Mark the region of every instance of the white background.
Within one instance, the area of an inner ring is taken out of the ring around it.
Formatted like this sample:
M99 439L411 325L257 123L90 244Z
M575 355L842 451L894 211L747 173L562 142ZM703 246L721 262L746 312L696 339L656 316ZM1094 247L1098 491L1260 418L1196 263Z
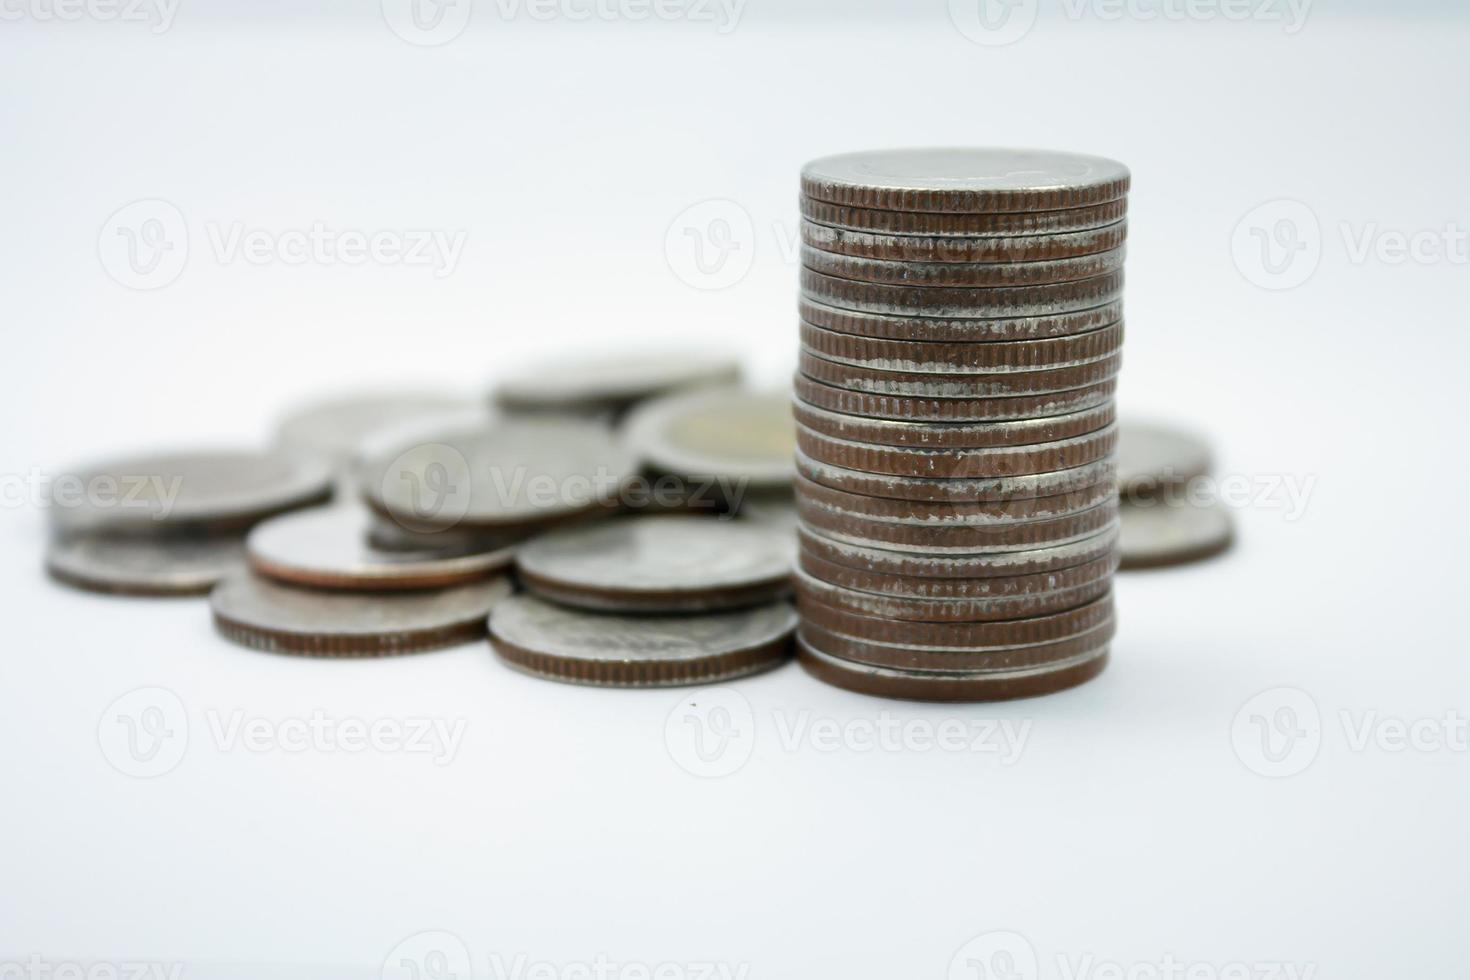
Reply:
M1467 26L1459 18L1318 5L1295 35L1274 22L1042 16L1030 34L1003 48L967 41L937 3L788 10L776 0L751 0L732 32L693 22L544 22L481 4L463 35L440 47L415 47L389 31L377 7L184 4L171 26L41 20L30 5L0 26L0 270L5 300L0 578L6 640L0 662L0 962L186 961L185 977L408 976L389 950L426 929L456 935L482 978L521 955L575 977L577 964L725 963L755 979L983 976L950 957L992 929L1020 932L1048 978L1104 962L1150 970L1169 956L1219 974L1232 964L1289 963L1327 978L1449 974L1463 967L1470 759L1464 749L1354 749L1351 725L1470 713L1464 622L1463 422L1467 268L1462 261L1354 261L1342 236L1470 227ZM37 481L96 457L147 447L258 443L292 401L369 382L434 383L475 394L527 356L680 340L739 349L757 381L783 384L794 362L796 176L804 159L849 148L950 143L1048 146L1116 156L1133 168L1124 412L1185 422L1213 436L1222 473L1315 480L1304 516L1247 507L1233 553L1195 568L1121 576L1113 666L1085 688L1037 701L963 708L880 702L822 686L794 666L731 686L749 704L749 761L721 779L689 774L667 750L665 720L700 692L582 690L512 674L482 646L374 662L318 662L255 654L214 637L203 601L124 601L62 590L41 575L42 515L23 501ZM225 262L210 251L208 227L464 230L464 256L452 276L417 267ZM247 717L463 720L465 741L449 766L417 754L254 751L217 745L208 718ZM1020 760L923 747L823 750L782 730L816 719L869 722L893 720L1030 723ZM139 198L172 202L189 226L188 260L176 282L156 290L125 289L98 259L108 215ZM190 720L184 758L169 774L138 779L112 768L97 736L109 703L139 686L174 691ZM753 267L728 289L696 290L672 273L664 242L680 211L706 198L730 199L751 216ZM1320 225L1321 265L1293 290L1261 289L1232 260L1232 230L1258 204L1285 197L1308 206ZM1320 714L1320 750L1290 756L1304 771L1273 780L1231 728L1250 698L1279 687L1299 688Z

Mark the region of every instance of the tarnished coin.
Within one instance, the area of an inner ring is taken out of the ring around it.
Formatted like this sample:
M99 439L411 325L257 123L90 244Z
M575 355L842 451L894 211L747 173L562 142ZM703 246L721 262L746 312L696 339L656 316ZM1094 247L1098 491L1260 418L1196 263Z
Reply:
M799 357L799 372L822 384L872 394L934 399L989 399L1072 391L1114 379L1121 366L1121 355L1114 354L1077 365L1036 370L1003 370L997 373L912 373L880 370L827 360L803 345Z
M854 391L820 383L798 373L794 380L794 389L799 400L830 411L876 419L904 421L951 423L986 422L1032 419L1066 414L1110 404L1116 389L1115 378L1073 390L1015 397L968 399L907 397Z
M823 629L808 621L803 621L798 634L809 645L829 655L849 662L883 668L943 674L984 672L997 674L1076 662L1090 657L1099 647L1107 645L1115 635L1115 623L1110 620L1082 634L1046 643L1012 647L954 648L917 647L882 643L843 636Z
M1121 425L1117 451L1120 492L1127 496L1143 496L1163 487L1181 486L1209 473L1212 463L1212 455L1208 442L1187 432L1158 425L1149 425L1124 421Z
M488 421L484 406L469 398L429 392L398 392L382 391L343 396L298 408L278 424L275 443L287 450L311 454L344 463L354 460L367 448L375 435L397 427L452 414L473 413Z
M798 569L795 581L798 606L804 611L809 602L856 615L887 620L930 622L981 622L1015 620L1055 614L1087 604L1105 594L1112 586L1107 575L1066 588L1052 588L1043 591L1002 596L924 598L870 593L832 584Z
M332 469L327 462L293 453L208 451L124 458L53 480L50 516L53 527L65 533L90 532L154 534L183 527L195 531L223 532L241 530L268 516L324 500L331 494Z
M478 553L387 551L372 547L369 534L374 519L358 506L339 506L301 511L277 517L255 526L247 537L247 558L257 572L282 581L315 587L376 591L436 588L472 581L509 566L515 556L515 545Z
M218 581L244 565L244 545L238 535L205 536L193 535L103 537L96 535L69 535L54 540L48 547L45 560L48 572L58 581L82 589L117 594L152 596L197 595L208 593Z
M1056 235L1110 226L1124 219L1127 212L1127 199L1123 198L1096 205L1045 211L1022 211L979 213L961 213L930 211L907 211L848 207L817 200L802 195L799 202L802 216L811 222L829 227L890 235L915 235L967 237Z
M651 612L699 612L767 602L789 593L795 540L785 533L713 517L649 516L624 518L545 534L524 546L515 561L521 582L532 591L565 604L597 610Z
M1022 551L1050 547L1086 538L1098 533L1116 520L1117 503L1112 500L1088 510L1060 517L1013 523L982 525L916 525L885 522L825 510L798 496L797 508L802 525L830 538L861 546L931 555L958 555L997 551Z
M947 317L934 315L898 316L839 308L804 295L798 300L801 320L826 330L856 336L905 342L968 343L1011 342L1062 337L1094 331L1122 321L1123 303L1117 300L1074 312L1034 317Z
M795 609L783 600L745 609L690 615L634 616L587 612L562 607L530 595L519 595L499 604L490 618L491 645L505 661L526 672L549 679L592 685L626 687L656 687L717 682L772 668L789 658L796 621Z
M941 579L967 579L993 577L1013 577L1052 573L1116 555L1119 527L1116 519L1096 534L1056 546L1008 552L982 552L965 555L941 555L904 552L855 544L832 538L810 527L798 527L798 536L801 553L873 575L917 577Z
M818 302L844 309L889 315L966 318L1034 319L1079 312L1114 302L1122 296L1123 274L1119 271L1063 283L1010 287L957 287L892 285L861 282L826 275L804 267L799 276L804 295ZM994 339L1020 339L1003 335Z
M623 431L629 444L654 470L696 481L712 480L748 488L776 488L790 485L794 434L789 394L777 391L761 392L732 389L713 389L672 395L640 405L627 418Z
M441 590L383 593L324 591L281 584L244 570L225 578L209 595L216 628L232 642L271 652L337 657L383 655L434 649L469 641L486 635L486 618L494 605L512 593L508 577L500 576Z
M979 147L937 147L862 151L829 156L807 162L801 172L801 191L805 196L846 206L900 210L972 213L1032 211L1089 206L1125 197L1131 177L1125 165L1103 157L1047 150Z
M862 472L900 476L938 478L1008 477L1044 473L1073 468L1101 460L1113 451L1117 438L1117 426L1110 425L1086 434L1052 442L1028 445L975 448L937 449L884 446L835 439L802 426L797 426L797 446L803 454L817 462Z
M818 680L853 692L883 697L923 701L996 701L1050 694L1078 685L1098 675L1107 665L1108 649L1106 645L1076 659L1039 667L1008 671L946 672L905 670L877 667L835 657L818 649L805 637L798 637L798 652L801 665Z
M912 286L951 287L1021 287L1074 281L1111 273L1124 267L1125 251L1122 247L1105 252L1040 261L987 263L963 262L924 262L889 260L843 255L804 245L801 250L801 261L804 267L827 276L872 283Z
M846 515L876 521L926 526L975 525L1000 524L1058 518L1088 510L1113 498L1117 492L1109 482L1045 497L1021 497L1005 500L917 501L856 494L824 486L797 475L796 487L806 505L839 515Z
M863 258L910 262L965 263L1014 263L1039 262L1107 252L1124 245L1128 225L1123 220L1100 228L1057 234L1037 234L1010 236L960 237L949 235L883 234L852 230L803 220L801 225L802 241L808 246L828 252Z
M858 592L904 599L979 600L996 609L1015 602L1018 608L1033 608L1028 604L1049 602L1054 593L1063 594L1107 580L1117 568L1117 552L1104 555L1091 561L1051 571L1021 575L962 578L901 575L847 567L819 557L819 549L802 545L799 568L816 580ZM1017 618L1065 609L1066 605L1058 604L1054 610L1038 605L1031 611L995 618Z
M795 459L798 472L810 481L850 493L915 501L964 503L969 502L1007 501L1030 497L1053 497L1114 481L1114 467L1111 456L1070 469L1016 476L965 478L909 477L870 473L819 462L798 450Z
M1137 569L1175 565L1206 559L1227 550L1234 538L1234 521L1227 508L1219 503L1163 502L1133 503L1125 501L1120 508L1122 569Z
M1113 423L1116 410L1112 402L1064 415L984 423L937 423L877 419L829 411L796 399L793 409L796 422L807 429L835 439L872 444L923 449L983 448L1028 445L1059 441L1093 432Z
M529 528L612 506L638 473L637 459L610 431L595 423L558 419L536 420L506 420L485 427L449 432L383 453L364 464L364 499L376 512L414 531L520 527Z
M897 620L853 613L817 601L809 594L798 594L798 608L804 624L811 624L829 632L859 640L897 646L975 650L1000 647L1015 647L1054 642L1089 632L1114 619L1113 599L1108 591L1101 596L1074 608L1041 616L988 622Z
M1123 326L1121 322L1086 333L1063 337L1024 341L973 343L947 343L882 340L838 333L805 323L801 325L800 337L803 347L825 360L888 372L956 374L982 374L1047 370L1093 362L1117 353L1123 341Z
M736 383L742 374L738 360L724 353L690 350L635 353L609 351L595 356L566 357L547 360L501 382L494 391L494 401L507 410L585 410L592 407L620 410L640 400L685 388Z

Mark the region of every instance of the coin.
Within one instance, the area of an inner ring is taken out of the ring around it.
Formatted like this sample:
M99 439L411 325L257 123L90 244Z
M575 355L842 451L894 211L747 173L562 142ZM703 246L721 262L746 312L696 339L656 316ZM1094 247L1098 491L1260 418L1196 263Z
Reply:
M987 399L1071 391L1115 378L1121 366L1121 356L1116 354L1078 365L1041 370L970 374L952 373L909 373L879 370L826 360L803 347L799 356L799 372L820 383L867 393L908 397L946 399Z
M904 342L975 343L1034 340L1086 333L1121 322L1123 313L1122 302L1117 300L1074 312L1030 317L947 317L927 314L920 316L898 316L842 308L802 295L799 300L799 310L802 321L832 332Z
M908 477L863 472L817 461L798 450L795 459L799 473L814 483L852 493L915 501L963 503L967 502L1008 501L1030 497L1051 497L1114 482L1114 465L1110 457L1070 469L1028 475L972 478Z
M737 514L739 518L778 529L789 536L793 535L797 522L794 496L790 491L760 491L744 494L737 503Z
M1054 642L1089 632L1114 619L1112 595L1105 591L1103 595L1075 608L1040 616L998 621L930 621L896 620L852 613L814 600L810 594L798 593L797 605L804 627L809 624L830 632L858 640L882 644L920 648L951 648L971 650L1024 646ZM968 600L948 600L962 604Z
M926 598L875 594L832 584L798 569L795 579L798 607L805 612L805 603L812 603L860 616L891 620L929 622L973 622L1013 620L1054 614L1087 604L1105 594L1112 587L1108 575L1064 589L1054 588L1039 592L1000 596Z
M441 556L462 556L513 549L528 538L528 531L514 528L499 530L449 530L426 532L412 531L393 521L368 512L366 540L369 548L376 551L398 553L429 553Z
M797 528L801 554L810 554L829 562L876 575L952 579L1011 577L1055 572L1115 555L1119 536L1117 519L1097 533L1075 541L1036 549L956 555L916 554L843 542L805 526Z
M797 642L800 663L811 675L824 682L853 692L883 697L925 701L993 701L1045 695L1076 686L1098 675L1106 666L1109 652L1106 645L1076 659L1042 667L1011 671L952 672L912 671L866 665L832 656L814 647L807 638L799 636Z
M938 449L882 446L836 439L797 425L797 445L801 452L817 462L862 472L912 477L947 478L1006 477L1059 471L1102 460L1112 452L1117 440L1117 427L1110 425L1086 434L1052 442L1027 445L975 448Z
M428 392L398 392L382 391L346 395L300 407L280 421L276 431L276 444L287 450L321 456L340 462L352 461L364 447L364 443L383 430L452 413L473 412L484 417L486 409L471 399Z
M1092 509L1060 517L1002 524L933 526L890 523L826 511L798 495L797 508L802 525L830 538L861 546L931 555L973 554L990 551L1020 551L1049 547L1093 536L1116 520L1117 503L1111 500Z
M656 687L717 682L775 667L789 657L796 620L795 610L784 600L744 609L689 615L628 616L580 611L563 607L530 595L518 595L498 605L490 619L491 644L504 661L535 676L582 684L625 687Z
M904 575L853 568L820 558L822 548L802 543L799 568L814 579L858 592L909 599L966 599L981 600L998 605L1010 601L1043 599L1053 591L1066 592L1108 579L1118 566L1116 551L1084 563L1039 573L968 578Z
M949 235L883 234L851 230L803 220L801 224L802 242L807 245L828 252L864 258L899 261L957 263L1001 263L1038 262L1106 252L1122 246L1126 238L1126 220L1098 228L1059 234L1037 234L1003 237L960 237Z
M1161 502L1137 503L1125 501L1120 508L1122 569L1137 569L1169 566L1205 559L1227 550L1234 540L1234 523L1229 511L1221 503Z
M908 448L979 448L1029 445L1058 441L1093 432L1112 424L1116 415L1112 402L1064 415L984 423L934 423L880 419L829 411L798 400L793 403L794 420L803 427L833 439Z
M564 604L596 610L651 612L699 612L767 602L789 593L794 546L788 535L723 519L707 517L650 516L625 518L549 533L527 544L515 559L519 578L529 590Z
M279 584L246 570L226 577L209 595L216 627L222 635L236 643L265 651L335 657L397 654L439 648L473 640L486 634L486 618L494 605L512 593L508 578L499 576L441 590L383 593L324 591Z
M838 254L803 245L800 256L803 266L824 275L861 282L910 286L955 287L1018 287L1052 284L1085 279L1111 273L1123 267L1124 248L1117 248L1107 252L1042 261L987 263L963 262L923 262L876 259Z
M301 511L277 517L257 525L247 536L246 549L250 564L258 573L286 582L323 588L382 591L444 587L474 580L511 565L515 552L515 545L485 552L461 553L450 551L386 551L373 548L369 535L373 520L367 512L356 506L338 506Z
M637 401L684 388L737 383L741 374L739 361L727 354L707 351L679 350L637 353L609 351L594 356L564 357L544 361L502 381L495 389L494 401L509 410L586 409L592 407L620 410Z
M830 411L876 419L929 422L984 422L1031 419L1067 414L1111 403L1116 387L1114 379L1072 390L1013 397L966 399L896 396L853 391L821 383L799 374L794 379L795 394L800 400Z
M1012 647L954 648L911 647L900 644L888 644L842 636L804 621L799 628L799 637L809 645L827 654L855 664L890 669L918 671L940 675L959 673L986 673L997 675L1089 659L1099 647L1107 645L1115 635L1115 623L1108 621L1080 635L1046 643Z
M821 303L844 309L889 315L968 318L1019 319L1055 317L1061 314L1077 313L1113 302L1121 296L1124 276L1118 271L1067 282L1039 285L1008 287L964 287L908 286L859 282L826 275L804 267L800 273L801 288L807 297ZM994 339L1020 339L1013 337L997 337Z
M977 213L950 213L934 211L906 211L847 207L800 196L801 217L815 223L835 228L895 235L922 235L967 237L1052 235L1094 229L1114 224L1124 219L1128 202L1123 198L1091 206L1053 210Z
M219 580L244 565L243 541L236 535L206 536L199 535L140 537L110 537L80 534L60 537L49 544L45 561L48 572L58 581L78 588L107 593L147 596L198 595L208 593Z
M544 420L508 420L477 428L449 432L383 453L364 464L364 499L376 512L414 531L530 527L610 507L637 475L637 459L606 428L591 422L548 419Z
M156 534L171 529L218 532L237 531L271 515L324 500L331 494L331 468L326 462L296 454L276 452L210 451L140 456L116 460L53 480L50 512L51 525L59 531Z
M886 372L957 374L1005 373L1009 371L1026 372L1078 365L1097 361L1115 354L1122 345L1123 326L1121 322L1086 333L1056 338L1010 342L952 343L896 341L859 337L827 330L803 322L799 338L804 348L825 360Z
M1033 211L1088 206L1123 198L1129 189L1130 171L1118 161L1089 155L1034 149L939 147L863 151L823 157L806 163L801 172L801 193L808 197L851 207L970 213Z
M1163 426L1126 422L1121 425L1117 452L1120 490L1126 496L1141 496L1164 487L1184 485L1209 473L1212 464L1210 447L1204 440L1190 433Z
M693 480L738 483L743 487L776 488L790 485L794 434L789 395L784 392L713 389L667 396L639 406L626 419L623 432L629 443L653 469Z
M808 505L831 513L835 516L846 515L876 521L925 526L972 525L1000 524L1061 517L1087 510L1113 498L1116 492L1113 486L1106 482L1056 495L1043 497L1024 497L999 501L968 500L956 501L916 501L856 494L824 486L797 475L796 487Z

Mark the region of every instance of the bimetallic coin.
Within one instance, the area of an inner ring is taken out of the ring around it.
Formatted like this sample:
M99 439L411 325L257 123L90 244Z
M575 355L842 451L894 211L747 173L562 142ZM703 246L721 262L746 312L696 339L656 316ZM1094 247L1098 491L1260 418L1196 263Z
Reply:
M488 422L484 407L468 398L429 392L397 392L383 391L344 396L299 408L280 422L276 432L276 444L287 450L315 455L345 464L357 458L374 436L388 429L453 413L475 413Z
M860 282L826 275L804 267L799 276L804 296L823 304L856 311L888 315L952 318L1027 319L1055 317L1062 314L1077 313L1114 302L1122 296L1123 274L1119 271L1063 283L1010 287L952 287L895 285ZM1022 339L1012 336L998 336L993 339Z
M1077 662L1089 658L1099 647L1107 645L1115 635L1115 623L1110 620L1084 633L1048 643L1011 647L952 648L917 647L883 643L843 636L804 621L799 628L799 635L806 643L829 655L852 663L889 669L906 670L942 675L955 673L1004 675L1010 672Z
M784 600L745 609L690 615L631 616L602 614L569 609L529 595L518 595L498 605L490 619L491 645L511 665L536 676L582 684L623 687L656 687L717 682L775 667L789 657L796 620L795 610Z
M1234 539L1234 522L1228 510L1221 503L1160 502L1138 503L1125 501L1120 508L1122 568L1126 570L1170 566L1206 559L1227 550Z
M803 295L798 302L802 321L832 332L908 343L927 342L962 344L1038 340L1088 333L1120 322L1124 316L1121 299L1074 312L1034 317L947 317L927 314L920 316L898 316L840 308Z
M797 426L797 445L803 454L816 462L857 471L898 476L952 479L956 478L1007 477L1045 473L1078 467L1104 459L1112 452L1117 440L1117 427L1110 425L1087 434L1053 442L1028 445L976 448L938 449L880 446L835 439L802 426Z
M1055 210L976 213L952 213L933 211L906 211L849 207L816 200L802 195L799 203L802 216L810 222L835 228L889 235L979 237L1050 236L1101 228L1123 220L1127 212L1127 199L1123 198L1096 205Z
M1012 397L967 399L896 396L853 391L821 383L799 374L794 379L795 394L800 400L829 411L875 419L921 422L958 423L1022 420L1062 415L1111 404L1116 388L1115 378L1073 390Z
M951 343L896 341L868 338L834 332L806 323L801 324L800 337L803 347L825 360L886 372L953 374L960 375L1049 370L1094 362L1117 353L1123 341L1123 326L1121 322L1086 333L1063 337L1011 342Z
M972 374L950 373L908 373L879 370L831 361L818 356L803 345L799 357L799 369L802 374L822 384L872 394L935 399L990 399L1073 391L1115 378L1121 366L1121 355L1115 354L1074 366L1035 370Z
M57 538L48 546L45 562L51 576L64 584L92 591L128 595L155 596L198 595L208 593L218 581L244 565L243 541L236 535L204 536L107 537L95 535L70 535Z
M990 448L1054 442L1086 434L1113 424L1116 408L1111 401L1095 407L1063 415L984 423L935 423L879 419L829 411L798 400L793 405L795 420L799 425L830 438L881 445L922 449Z
M1009 552L983 552L970 555L940 555L902 552L853 544L832 538L809 527L798 527L798 536L802 554L815 556L829 562L877 576L899 576L948 580L998 577L1003 578L1055 573L1101 559L1112 559L1116 554L1119 535L1117 519L1096 534L1061 545ZM934 588L947 589L952 586L937 583Z
M1008 500L916 501L856 494L827 487L798 475L796 487L805 505L829 512L835 516L850 516L868 520L921 526L992 525L1058 518L1088 510L1113 498L1117 492L1110 483L1098 483L1093 486L1047 497L1020 497Z
M1004 621L1037 617L1063 612L1094 601L1110 590L1111 582L1107 575L1065 589L1053 588L1040 592L994 597L959 597L925 598L876 594L852 589L830 583L799 570L795 579L798 608L804 612L808 604L815 604L860 616L891 620L927 622L973 622ZM919 666L912 663L893 666Z
M954 287L1020 287L1074 281L1111 273L1124 267L1125 249L1119 247L1106 252L1040 261L987 263L961 262L924 262L877 259L838 254L803 245L800 258L804 267L824 275L863 282L909 286Z
M413 531L529 528L611 507L637 475L637 460L612 433L598 424L568 420L508 420L480 428L447 432L382 454L364 465L364 499L373 510Z
M1161 488L1182 486L1209 473L1212 463L1210 446L1204 440L1187 432L1162 426L1125 422L1121 424L1117 451L1120 491L1126 496L1143 496Z
M117 460L53 481L50 517L53 528L64 533L96 532L154 534L185 528L193 532L239 531L266 517L327 499L331 492L332 468L321 460L295 454L275 452L199 452L136 457Z
M705 351L672 351L633 353L609 351L597 356L564 357L544 362L503 381L494 391L494 402L509 410L578 410L597 406L620 410L637 401L686 388L737 383L741 374L739 361L727 354Z
M1050 547L1090 537L1117 521L1117 504L1113 499L1086 511L1055 518L992 525L916 525L885 522L825 510L798 496L797 507L801 525L826 537L859 546L929 555L971 555L984 552L1025 551Z
M532 591L565 604L596 610L654 612L699 612L767 602L789 593L794 543L788 535L726 519L707 517L650 516L621 518L593 525L554 532L533 540L521 550L515 562L521 582Z
M812 482L850 493L915 501L964 503L969 502L1008 501L1030 497L1053 497L1096 486L1100 483L1113 484L1114 468L1111 456L1070 469L1016 476L967 478L909 477L869 473L817 461L798 450L795 459L799 473Z
M712 389L668 396L639 406L627 418L623 430L629 445L638 452L648 467L692 480L711 480L740 484L746 488L777 488L790 485L794 434L789 395L784 392L757 392L734 389Z
M337 657L398 654L440 648L485 636L486 618L495 604L512 594L509 581L504 575L442 590L384 593L324 591L279 584L246 570L225 578L209 596L216 627L223 636L241 645L272 652Z
M1117 161L1095 156L1046 150L975 147L942 147L877 150L832 155L807 162L801 172L801 191L805 196L845 206L899 210L973 213L1032 211L1088 206L1124 198L1131 182L1128 169Z
M862 258L911 262L965 263L1012 263L1039 262L1106 252L1121 247L1126 240L1127 224L1121 221L1099 228L1060 234L1037 234L1008 237L960 237L949 235L879 234L829 226L803 219L801 226L803 244L823 251Z
M370 542L371 515L355 505L313 509L280 516L257 525L247 536L246 549L250 564L258 573L286 582L323 588L377 591L446 587L478 579L509 566L515 556L515 545L478 553L386 551L373 548Z

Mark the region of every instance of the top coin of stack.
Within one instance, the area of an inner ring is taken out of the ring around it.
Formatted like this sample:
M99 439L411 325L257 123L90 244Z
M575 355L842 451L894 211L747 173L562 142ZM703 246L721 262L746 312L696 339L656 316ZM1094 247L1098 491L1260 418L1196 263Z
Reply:
M1117 564L1114 383L1120 364L1127 168L1109 159L1048 151L956 148L877 151L822 158L802 169L801 356L795 391L801 556L796 579L802 661L819 679L870 694L936 700L981 700L1042 694L1080 683L1104 668L1113 631L1111 578Z

